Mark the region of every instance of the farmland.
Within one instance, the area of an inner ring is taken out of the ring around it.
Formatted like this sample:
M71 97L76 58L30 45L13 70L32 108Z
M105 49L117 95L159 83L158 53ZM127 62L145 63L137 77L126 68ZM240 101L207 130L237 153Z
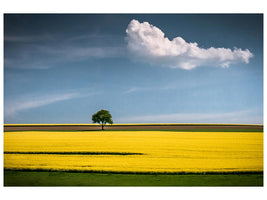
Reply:
M62 176L63 172L72 177L97 176L101 178L107 178L100 174L109 174L112 179L123 180L130 177L134 180L127 184L124 182L120 185L135 185L134 181L146 175L148 181L155 175L159 176L163 182L147 183L149 185L193 185L198 183L202 186L201 181L189 181L198 178L210 180L203 185L232 185L240 179L245 179L243 185L262 185L263 159L263 132L253 126L248 130L244 127L238 126L237 131L232 127L226 131L218 131L218 127L204 127L206 131L196 131L197 127L190 127L195 131L179 131L168 128L165 124L164 130L155 129L154 131L148 130L108 130L104 131L90 130L65 130L61 131L49 130L9 130L5 129L4 136L4 157L5 179L6 185L15 185L10 182L11 178L19 183L21 178L27 173L35 177L39 175L44 177L46 173L54 173L53 177ZM105 185L119 185L121 184L117 181L111 183ZM245 129L248 131L240 131L240 129ZM92 185L89 183L83 183L86 185ZM227 127L219 127L225 129L227 129ZM216 180L218 180L218 184L215 184ZM185 179L186 181L178 182Z

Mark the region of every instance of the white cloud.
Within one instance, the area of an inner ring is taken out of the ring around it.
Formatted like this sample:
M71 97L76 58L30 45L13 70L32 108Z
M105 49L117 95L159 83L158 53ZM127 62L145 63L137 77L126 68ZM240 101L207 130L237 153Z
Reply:
M34 69L46 69L59 66L64 66L65 63L72 62L81 61L89 59L97 59L119 57L125 55L125 46L122 46L123 39L117 36L103 35L82 35L75 37L71 38L67 38L57 35L47 35L49 34L37 36L29 35L19 36L21 35L6 35L4 38L6 45L6 52L4 58L4 64L5 68ZM92 45L92 43L96 45Z
M128 117L126 117L117 119L115 120L119 123L239 123L258 124L262 124L263 122L262 116L257 114L257 113L250 111L236 111L238 112L218 113L175 113L169 114L151 115Z
M158 64L169 67L174 68L179 68L189 70L199 66L207 65L210 66L214 66L229 67L230 64L239 63L237 62L249 63L249 59L253 57L253 55L248 49L244 50L238 49L240 48L235 48L232 50L228 48L217 48L211 47L207 49L202 48L198 47L198 43L189 43L185 41L182 37L177 37L172 40L169 40L162 31L158 28L146 22L141 23L136 20L132 20L129 24L127 30L126 28L127 37L126 39L128 48L133 54L137 58L150 63L154 64Z
M129 89L124 92L124 94L128 94L133 93L139 90L138 88L134 87L133 87Z
M152 90L159 89L159 88L145 87L132 87L122 93L127 94L129 94L137 92L144 91Z
M43 106L57 102L85 96L78 93L66 93L64 94L51 95L43 96L36 96L28 97L25 99L21 99L14 101L10 101L6 102L5 100L5 107L4 114L5 112L5 117L13 117L17 115L19 113L18 112L26 110Z
M157 91L172 90L178 89L183 87L185 87L178 84L180 83L171 83L173 84L169 84L160 86L149 86L151 87L143 86L144 87L138 86L134 86L129 88L122 93L124 94L130 94L140 92L155 91L159 92ZM187 88L188 88L192 85L194 85L194 83L190 83L192 84L190 85L187 84Z
M21 36L15 35L7 35L4 37L4 41L7 42L23 42L27 43L32 42L41 41L54 40L54 38L50 35L38 35L40 36L32 35Z
M92 58L106 58L119 57L123 55L126 49L122 47L88 47L66 46L62 46L56 47L52 45L32 45L20 51L19 50L13 55L5 55L4 62L6 68L34 69L46 69L60 65L62 63L68 62L72 62L84 60Z
M52 49L48 49L47 53L53 54L55 53L59 55L66 56L67 56L69 60L81 60L86 59L92 57L98 58L102 58L117 57L123 54L124 49L120 47L88 47L84 48L78 47L70 47L72 48L58 49L58 51L53 51Z

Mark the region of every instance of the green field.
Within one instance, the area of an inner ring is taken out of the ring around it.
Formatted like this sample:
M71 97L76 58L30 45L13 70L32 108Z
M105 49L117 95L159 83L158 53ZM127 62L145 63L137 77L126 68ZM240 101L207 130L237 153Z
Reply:
M13 171L4 171L4 186L263 186L263 174L259 173L253 174L205 174L171 174L173 175L167 174L168 175L158 174L151 175L143 174L123 174L101 173L81 173L59 172L35 172Z

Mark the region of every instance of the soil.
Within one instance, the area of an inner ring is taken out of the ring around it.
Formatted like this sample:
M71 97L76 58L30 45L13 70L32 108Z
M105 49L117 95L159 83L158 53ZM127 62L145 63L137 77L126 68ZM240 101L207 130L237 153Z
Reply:
M160 125L155 125L109 125L105 126L105 130L171 130L192 131L203 130L214 131L218 130L223 131L223 130L228 131L226 130L237 131L244 131L242 130L251 131L263 131L263 125L196 125L189 125L183 124L177 125L170 124L172 125ZM17 125L11 126L13 125L7 125L9 126L4 126L4 131L15 131L38 130L77 130L86 131L101 130L101 126L93 125L32 125L34 126L28 125L20 125L22 126Z

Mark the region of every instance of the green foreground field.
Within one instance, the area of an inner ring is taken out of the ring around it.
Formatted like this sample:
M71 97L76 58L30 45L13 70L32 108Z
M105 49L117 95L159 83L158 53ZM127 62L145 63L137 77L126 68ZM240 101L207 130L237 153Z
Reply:
M4 186L263 186L263 174L259 173L253 174L184 174L174 174L170 175L158 174L150 175L142 174L123 174L101 173L82 173L60 172L36 172L14 171L4 171Z

